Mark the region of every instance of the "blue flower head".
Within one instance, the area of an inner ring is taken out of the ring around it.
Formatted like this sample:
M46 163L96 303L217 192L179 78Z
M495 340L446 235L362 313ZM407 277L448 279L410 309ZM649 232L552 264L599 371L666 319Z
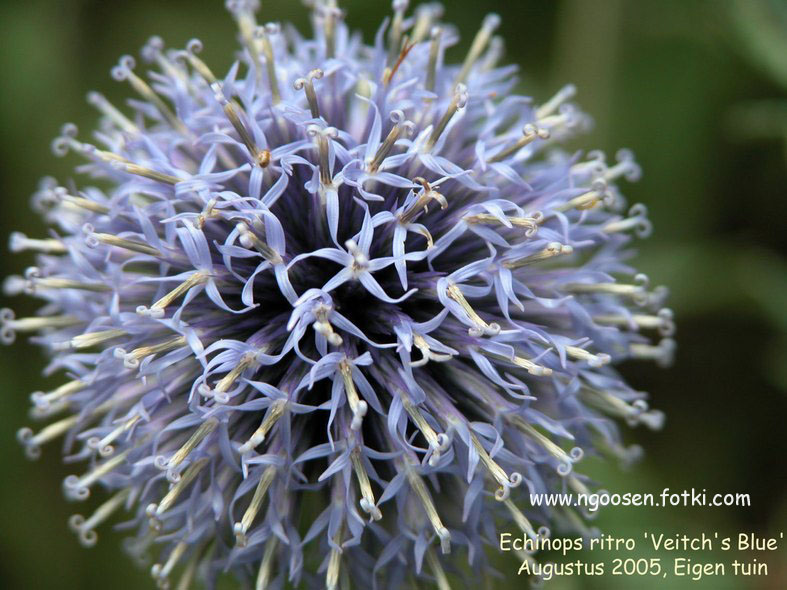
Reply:
M36 317L20 318L2 310L2 341L28 331L51 359L44 372L63 378L56 390L32 393L33 415L48 425L18 432L28 455L35 458L44 444L61 437L68 462L84 465L62 485L68 499L101 498L92 510L69 521L84 545L93 545L99 524L123 520L134 556L153 555L152 575L161 587L186 588L199 581L211 588L221 575L233 575L260 589L295 585L312 588L448 586L452 569L485 567L485 551L501 527L516 526L533 539L555 527L593 534L572 507L529 507L526 492L586 491L590 481L573 469L584 453L630 460L637 450L622 446L615 418L658 428L663 417L623 381L612 365L632 358L667 363L673 349L671 312L661 307L664 294L628 264L632 234L643 238L651 229L643 206L627 208L617 184L640 173L628 151L609 164L601 153L565 153L559 143L585 126L588 119L570 103L575 89L569 85L543 104L516 93L515 67L500 65L499 17L486 17L462 65L444 64L444 52L459 38L436 4L424 4L408 16L407 1L397 0L370 46L348 30L335 0L312 1L312 39L287 26L257 24L253 0L227 2L241 34L236 63L220 78L200 57L196 39L183 50L168 50L154 37L141 53L153 70L144 77L127 56L111 72L137 95L120 109L95 92L88 97L102 117L90 144L69 124L53 144L54 152L82 159L77 172L96 186L44 180L32 203L52 227L43 239L12 234L11 251L35 251L35 266L5 282L8 294L30 294L44 302Z

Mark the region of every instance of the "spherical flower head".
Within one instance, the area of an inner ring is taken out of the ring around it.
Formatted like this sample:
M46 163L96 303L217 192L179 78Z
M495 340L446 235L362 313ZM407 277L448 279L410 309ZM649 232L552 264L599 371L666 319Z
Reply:
M565 154L559 143L585 126L587 119L572 103L571 85L541 103L516 94L515 68L499 65L498 16L486 17L462 65L444 64L444 51L458 39L437 5L425 4L409 15L407 2L398 0L370 46L351 34L335 1L312 2L313 39L288 26L257 24L253 1L228 1L242 44L235 63L221 78L200 57L198 40L178 52L154 37L141 53L154 70L145 77L128 56L111 72L138 96L119 108L95 92L87 98L103 115L92 145L68 124L52 148L84 159L76 170L103 188L44 180L32 203L53 227L45 238L11 235L11 251L35 251L35 267L5 283L7 294L31 294L45 303L36 317L0 316L2 341L28 331L51 357L45 373L62 376L62 386L32 395L33 415L49 425L18 432L28 455L36 458L44 444L62 436L69 462L83 461L84 470L65 479L62 491L73 501L99 496L96 506L69 521L84 545L95 544L100 523L126 520L132 555L154 554L153 576L161 587L211 586L228 573L259 589L286 587L447 587L457 567L484 571L486 544L496 544L497 530L516 526L533 540L559 530L594 534L572 507L531 507L526 492L588 491L589 481L573 469L584 453L630 461L639 449L622 446L616 420L658 428L663 417L623 381L612 365L635 358L667 363L673 349L671 312L661 307L664 294L628 264L632 239L650 232L644 206L627 207L617 185L640 174L631 154L622 151L611 165L601 153Z

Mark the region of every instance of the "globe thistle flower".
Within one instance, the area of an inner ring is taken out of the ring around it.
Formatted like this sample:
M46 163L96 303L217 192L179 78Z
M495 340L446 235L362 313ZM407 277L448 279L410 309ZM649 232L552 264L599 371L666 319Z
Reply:
M411 17L400 0L369 46L349 30L334 0L314 0L312 39L287 26L257 24L253 0L227 2L241 34L237 62L220 78L200 57L197 39L179 52L152 38L141 55L154 68L145 79L130 56L122 58L111 74L137 94L123 109L94 92L87 99L103 115L92 145L68 124L52 148L84 159L76 171L96 182L83 188L46 179L32 201L52 227L45 238L11 235L11 251L35 251L36 266L5 282L8 294L31 294L45 303L34 318L2 311L2 341L30 331L51 358L44 373L62 376L62 386L32 395L33 417L49 425L18 432L28 455L35 459L44 445L62 436L67 461L84 465L62 483L67 499L102 498L95 508L69 520L83 545L93 545L98 525L110 520L133 534L127 548L134 556L154 555L152 574L160 587L188 588L199 580L210 588L225 571L260 588L373 586L394 589L432 583L448 589L450 572L465 565L481 571L500 527L516 526L533 539L555 527L594 534L572 507L526 507L525 492L584 491L592 484L573 467L585 453L630 460L638 449L623 447L615 419L657 428L663 419L611 366L633 358L669 363L674 326L661 289L649 290L647 278L627 264L633 234L642 238L651 231L644 206L627 207L617 183L640 175L632 156L623 150L612 165L599 153L566 153L558 145L588 123L572 103L572 85L541 104L516 93L516 67L499 65L498 16L486 17L462 65L445 65L443 55L458 38L437 4L421 5Z

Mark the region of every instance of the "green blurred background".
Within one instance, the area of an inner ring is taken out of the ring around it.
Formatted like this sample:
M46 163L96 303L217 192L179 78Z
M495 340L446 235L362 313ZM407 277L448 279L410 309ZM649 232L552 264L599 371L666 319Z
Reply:
M668 412L668 422L662 432L630 431L626 436L647 448L646 460L627 471L589 461L585 466L611 491L659 492L662 488L751 493L751 508L606 509L595 524L611 534L641 538L642 531L697 534L704 532L777 534L787 528L787 470L785 466L787 409L787 222L787 4L782 0L559 0L451 0L445 18L459 27L464 43L448 55L454 61L460 60L484 13L494 10L504 16L500 34L507 40L507 59L522 66L522 91L543 101L568 80L579 86L578 102L596 119L595 130L575 143L576 147L605 149L611 156L621 146L632 147L645 171L642 181L623 188L632 201L646 203L657 230L642 246L638 266L657 283L669 284L679 328L676 365L667 371L641 366L623 367L634 387L652 392L654 405ZM235 27L219 1L171 0L30 0L1 2L0 105L2 181L0 235L16 229L39 236L44 228L31 212L27 201L41 175L52 175L66 182L76 159L54 159L48 145L64 121L75 121L87 136L97 116L83 101L87 89L98 89L119 106L130 91L107 75L121 53L135 53L151 34L161 34L169 46L181 47L195 35L205 42L204 58L217 72L230 65L235 45ZM38 374L42 361L37 350L21 342L0 354L0 461L0 587L8 589L142 589L154 586L146 571L133 567L119 549L120 535L104 528L97 548L84 550L68 530L65 519L77 508L63 500L60 482L71 470L61 464L56 444L48 446L38 464L26 462L13 434L27 423L28 393L45 386ZM714 578L699 582L637 578L575 578L551 583L548 588L646 588L787 589L787 561L783 542L779 553L753 556L770 563L768 578ZM368 42L390 2L343 0L351 26L361 28ZM260 22L289 20L306 30L306 10L295 0L265 0ZM3 243L0 275L22 272L32 259L8 255ZM516 562L499 563L509 579L494 588L526 588L514 575ZM28 303L2 301L25 314L34 310ZM699 553L691 558L713 560L714 556Z

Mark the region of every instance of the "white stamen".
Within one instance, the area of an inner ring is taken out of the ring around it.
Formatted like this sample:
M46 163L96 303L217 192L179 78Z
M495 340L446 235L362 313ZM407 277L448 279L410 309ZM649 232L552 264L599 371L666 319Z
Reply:
M67 248L63 242L54 238L46 239L35 239L29 238L24 234L20 232L11 232L9 242L9 249L12 253L16 253L29 250L45 253L56 254L62 254L67 252Z
M506 267L513 270L533 263L549 259L561 255L567 255L573 253L573 247L570 245L565 245L558 242L549 242L542 251L530 255L519 259L506 260L502 263Z
M64 492L67 498L74 500L84 500L88 498L90 494L90 486L97 482L103 477L122 465L130 453L133 449L129 448L116 456L93 468L93 470L79 477L75 475L70 475L65 478L63 482Z
M124 489L114 495L108 500L99 506L89 518L85 519L85 517L79 514L75 514L70 517L68 523L71 530L77 533L81 544L86 547L92 547L97 543L98 536L94 529L99 525L106 521L117 509L121 507L130 494L130 489Z
M479 316L466 299L457 284L452 284L447 287L447 295L461 306L470 321L475 326L468 329L468 334L475 337L488 336L493 336L499 334L501 330L500 326L497 322L488 323Z
M181 541L173 549L164 565L158 564L154 564L151 569L151 575L156 581L158 587L162 590L167 590L169 586L168 576L182 557L189 545L185 541Z
M672 336L675 331L675 326L673 312L667 308L663 308L655 315L640 314L622 315L607 314L593 316L594 322L601 325L624 327L637 331L641 329L657 329L662 336Z
M542 128L536 126L528 123L523 127L523 135L519 140L509 147L504 149L487 160L490 163L500 162L517 153L520 149L538 139L547 140L550 136L549 130Z
M647 209L645 205L641 204L634 204L629 211L629 217L607 223L601 229L606 233L612 233L621 232L633 229L638 237L645 238L649 236L652 232L652 224L647 218Z
M461 69L454 83L455 88L465 82L470 74L472 68L485 49L494 32L500 24L501 20L500 16L494 13L486 16L479 31L475 37Z
M368 410L368 405L366 401L360 400L352 378L352 369L350 363L345 359L339 363L340 370L344 384L345 393L353 415L351 426L351 430L358 431L361 427L362 421Z
M287 404L286 400L277 400L271 404L267 413L258 428L246 442L238 448L238 452L243 455L250 452L261 444L265 439L268 433L283 414Z
M540 211L536 211L527 216L523 217L515 216L507 216L506 219L513 227L525 228L525 236L531 238L536 235L540 225L544 221L544 216ZM504 225L503 221L496 216L489 214L476 214L463 218L469 223L492 223Z
M110 329L82 334L72 338L70 344L72 348L77 349L90 348L124 336L128 333L124 330L120 329Z
M451 539L450 532L443 524L435 506L431 496L422 478L415 470L413 465L407 465L405 467L408 480L411 488L415 493L419 500L436 534L440 540L441 548L443 554L450 553L451 549L450 543Z
M272 568L272 564L275 550L278 544L278 538L272 535L266 542L265 548L256 580L255 585L255 590L266 590L269 586Z
M143 242L119 237L112 234L95 232L94 225L87 223L82 226L82 230L85 235L85 244L90 248L96 248L101 244L124 249L134 252L141 253L158 258L163 255L159 250Z
M236 539L236 545L241 548L246 546L248 542L247 533L259 511L266 494L273 480L276 473L276 467L272 465L267 467L260 478L259 482L256 487L253 497L240 522L236 522L233 527L233 531Z
M206 272L198 271L192 274L183 282L158 300L149 308L145 306L138 306L135 313L144 317L151 317L155 319L164 317L166 308L176 300L183 296L194 287L202 285L208 281L209 277Z
M111 443L118 439L122 434L128 431L141 419L140 415L136 415L120 424L112 431L103 438L93 437L89 438L86 442L87 447L91 449L97 450L101 457L107 457L113 454L115 450Z
M218 419L214 417L210 417L203 421L186 442L168 459L160 455L156 459L154 463L158 468L167 472L167 479L172 482L176 482L180 480L181 476L177 471L178 467L205 438L215 430L219 423Z
M356 448L351 454L351 459L361 493L362 497L360 501L360 506L366 513L370 515L370 520L376 521L382 519L382 514L379 508L377 507L376 502L367 471L366 470L361 459L360 449Z
M173 128L185 136L190 136L191 133L185 125L162 99L155 92L149 85L135 74L133 70L136 64L134 59L130 56L124 56L120 58L118 65L112 68L111 73L112 77L118 81L128 81L132 88L144 99L154 105L161 115L170 125Z
M318 119L320 115L319 107L314 86L314 80L322 79L324 75L323 69L314 69L309 72L305 78L298 78L293 85L296 90L304 90L313 119Z
M652 360L662 367L668 366L672 364L676 347L675 341L670 338L663 338L657 345L653 345L640 343L634 343L630 344L629 349L630 356L635 359Z
M119 347L115 348L113 352L115 358L122 359L125 367L129 369L138 369L141 360L149 356L169 352L187 344L185 336L174 336L174 337L152 345L140 347L128 352L124 349Z
M466 86L460 83L455 86L453 97L443 116L435 126L424 147L424 152L429 152L432 150L449 123L455 114L466 106L468 99L468 95Z

